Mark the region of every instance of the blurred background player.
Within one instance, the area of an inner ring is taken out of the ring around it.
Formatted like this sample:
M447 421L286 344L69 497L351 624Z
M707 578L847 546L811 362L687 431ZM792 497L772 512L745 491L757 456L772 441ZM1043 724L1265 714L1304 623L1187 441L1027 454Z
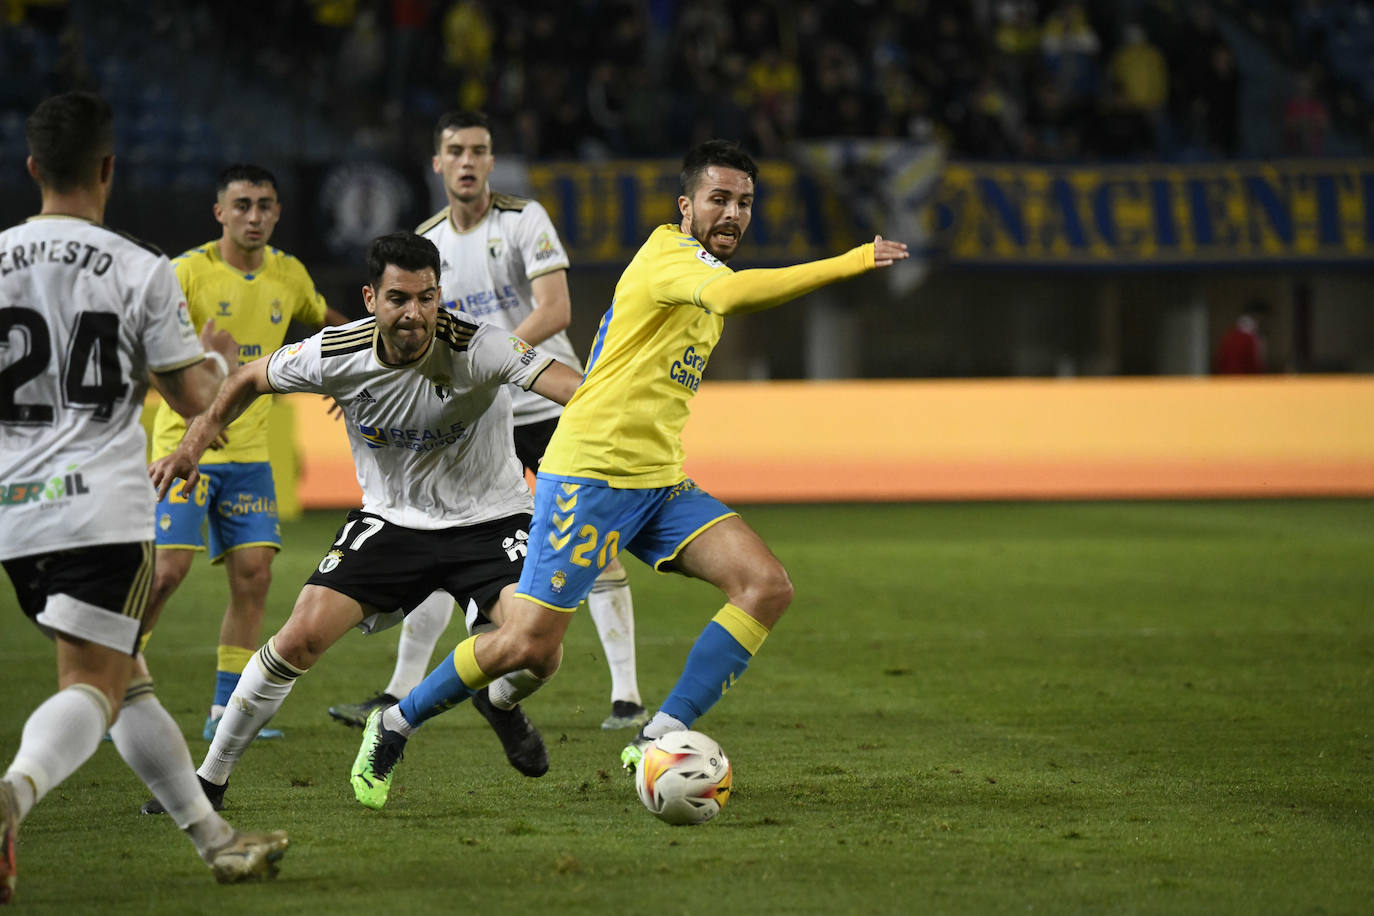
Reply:
M566 332L572 316L567 275L569 260L546 210L538 202L492 191L488 180L495 163L490 122L482 112L445 112L435 125L432 168L442 179L448 205L416 229L436 244L442 256L441 285L447 306L503 328L567 365L581 365ZM611 709L602 729L637 727L648 720L637 682L633 604L625 568L615 559L601 573L586 600L600 638L611 675ZM360 703L331 706L333 717L361 727L372 709L398 702L426 675L433 650L450 620L453 604L451 597L438 592L408 616L401 634L392 680L381 694ZM561 414L561 405L530 392L512 391L517 455L531 474L535 473ZM473 701L501 735L504 699L490 702L484 693Z
M242 411L264 394L306 391L330 395L341 405L363 495L362 508L352 511L298 597L288 622L253 655L198 772L207 795L220 804L232 771L253 738L276 712L296 682L349 628L360 627L369 632L391 623L438 587L471 602L497 622L522 568L532 500L515 457L511 435L510 384L565 402L580 383L582 375L500 330L441 307L438 250L413 232L397 232L372 242L363 299L371 318L323 332L238 369L171 455L148 468L161 494L174 484L192 492L201 454ZM531 731L529 776L541 776L548 768L547 751L537 733ZM359 798L380 808L389 779L359 789ZM549 679L525 673L529 693Z
M202 735L209 741L246 663L259 644L273 557L281 547L276 498L268 451L268 416L272 402L265 400L255 404L226 431L223 443L204 454L198 488L188 497L174 490L158 503L156 540L159 556L148 609L153 621L188 573L195 553L205 549L204 529L208 525L210 562L225 565L230 593L219 633L214 694ZM345 316L327 307L304 266L295 257L268 245L282 212L276 180L270 172L255 165L234 163L219 173L214 215L223 228L220 238L186 251L172 261L197 329L210 320L233 334L239 344L238 364L279 349L292 320L314 328L345 323ZM165 403L156 413L152 459L169 455L185 433L187 423ZM280 737L280 731L271 730L260 737Z
M618 551L627 549L660 572L679 572L714 584L728 599L692 647L680 678L660 709L622 753L622 764L633 770L647 741L673 730L687 729L735 683L792 600L792 586L785 570L754 529L684 474L681 436L701 377L727 317L777 306L831 283L906 259L907 245L879 238L836 257L778 269L730 270L724 263L735 254L752 216L757 166L736 144L713 139L693 148L684 159L678 203L681 222L657 227L623 273L596 335L585 379L567 405L540 467L526 565L500 628L465 640L410 693L400 710L411 729L478 692L495 677L519 668L549 678L561 658L561 642L574 610ZM388 736L388 757L393 767L406 741ZM369 728L358 759L379 743Z
M106 101L86 93L67 93L42 102L27 122L28 170L41 186L41 214L0 235L0 341L8 341L0 389L0 556L24 613L56 641L59 691L36 708L24 724L20 747L0 783L0 903L8 903L16 884L15 837L20 822L40 800L92 756L107 728L121 756L162 802L222 882L273 875L288 842L285 833L239 834L214 811L195 780L185 739L154 695L151 677L131 679L136 651L148 627L147 600L154 567L153 496L144 464L146 442L139 418L150 379L175 412L195 416L211 403L237 350L234 339L207 322L198 340L173 270L157 249L100 225L113 184L113 116Z

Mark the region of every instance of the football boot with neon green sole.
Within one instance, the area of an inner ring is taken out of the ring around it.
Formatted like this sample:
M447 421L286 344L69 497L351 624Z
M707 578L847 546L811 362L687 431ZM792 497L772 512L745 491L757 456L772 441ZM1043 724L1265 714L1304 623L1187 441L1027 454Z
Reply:
M646 737L642 727L633 741L622 750L620 757L622 767L629 775L634 776L643 758L644 750L652 743L652 739Z
M379 810L386 804L396 764L402 759L407 739L403 735L385 728L382 724L383 709L374 709L367 719L363 739L352 769L350 779L357 800L364 806Z

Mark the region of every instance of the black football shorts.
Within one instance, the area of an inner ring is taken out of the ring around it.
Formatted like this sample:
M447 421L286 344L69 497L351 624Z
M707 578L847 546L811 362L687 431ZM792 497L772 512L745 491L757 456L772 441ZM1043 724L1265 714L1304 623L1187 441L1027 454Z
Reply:
M465 608L469 600L485 610L505 586L518 581L527 549L530 514L519 514L470 526L430 530L406 528L360 510L350 511L335 540L306 583L335 590L363 604L365 613L403 610L408 612L437 589L445 589Z

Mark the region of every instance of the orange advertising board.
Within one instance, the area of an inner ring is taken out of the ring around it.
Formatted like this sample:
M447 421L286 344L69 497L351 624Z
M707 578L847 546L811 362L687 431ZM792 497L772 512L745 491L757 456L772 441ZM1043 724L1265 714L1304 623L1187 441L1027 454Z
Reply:
M934 381L705 383L698 392L685 438L688 473L713 494L728 502L974 500L1351 496L1374 496L1374 376L1275 376L1255 378L1043 379ZM327 417L316 396L293 396L300 458L299 498L304 508L357 506L359 493L343 425Z

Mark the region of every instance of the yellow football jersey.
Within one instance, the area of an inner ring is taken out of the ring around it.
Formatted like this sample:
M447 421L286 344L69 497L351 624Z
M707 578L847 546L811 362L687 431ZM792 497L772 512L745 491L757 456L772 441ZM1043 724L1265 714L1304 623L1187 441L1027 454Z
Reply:
M295 257L272 247L266 249L262 268L252 274L239 271L223 260L216 240L183 253L172 261L185 295L197 332L212 318L218 329L228 330L238 343L240 365L272 353L281 346L292 319L316 328L325 322L326 304L303 265ZM256 462L268 461L267 420L271 398L259 398L225 430L229 442L224 448L205 451L201 463ZM185 433L186 422L164 403L159 409L154 423L153 458L163 457L173 451Z
M668 487L684 479L681 435L689 415L689 404L723 329L723 318L704 309L699 298L701 289L716 277L732 271L676 226L657 227L623 273L593 342L586 378L568 404L541 463L541 472L603 480L618 488Z
M566 407L539 468L542 473L607 481L610 486L630 489L672 486L684 479L682 433L707 363L723 329L723 316L777 306L822 286L875 268L874 244L867 243L835 257L781 268L732 271L678 226L666 225L657 227L618 280L611 308L605 313L591 349L585 379Z

